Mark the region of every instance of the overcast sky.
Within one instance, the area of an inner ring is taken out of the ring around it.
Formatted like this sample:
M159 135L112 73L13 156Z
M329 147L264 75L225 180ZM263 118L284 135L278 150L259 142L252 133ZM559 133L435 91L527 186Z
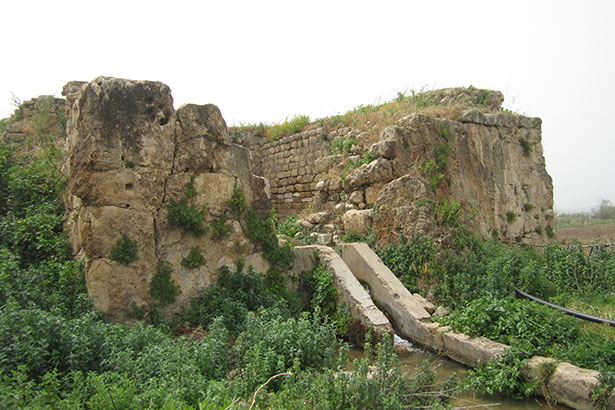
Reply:
M171 87L176 107L184 103L213 103L219 106L228 124L280 121L299 113L315 118L344 112L356 106L388 100L401 91L471 85L504 91L506 108L543 119L543 143L548 173L553 177L556 211L588 210L601 198L615 200L615 135L611 124L615 107L615 1L424 1L288 1L114 1L54 1L3 1L0 6L0 49L2 53L0 84L0 118L12 114L12 93L23 101L42 94L60 94L63 85L70 80L91 80L99 75L162 81Z

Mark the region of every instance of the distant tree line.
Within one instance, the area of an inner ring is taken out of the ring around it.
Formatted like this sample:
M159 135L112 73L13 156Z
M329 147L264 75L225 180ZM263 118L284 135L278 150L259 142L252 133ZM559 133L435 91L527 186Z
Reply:
M605 199L601 199L596 207L592 209L591 213L591 217L595 219L615 219L615 204L611 201Z

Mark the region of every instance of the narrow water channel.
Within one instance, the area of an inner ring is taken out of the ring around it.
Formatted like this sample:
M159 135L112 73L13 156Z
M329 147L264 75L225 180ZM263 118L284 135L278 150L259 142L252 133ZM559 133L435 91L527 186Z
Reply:
M534 397L523 400L515 400L498 396L492 396L476 395L471 390L455 394L456 399L451 402L456 407L467 407L494 404L498 405L486 407L487 409L506 410L532 410L539 409L564 410L569 408L562 406L553 406L549 407L545 401L541 398ZM416 373L421 368L424 361L426 360L434 362L439 381L444 381L454 373L458 374L461 384L467 379L468 373L468 368L458 363L446 358L440 357L428 351L421 350L406 356L400 357L403 372ZM350 350L350 360L363 357L363 349L355 347Z

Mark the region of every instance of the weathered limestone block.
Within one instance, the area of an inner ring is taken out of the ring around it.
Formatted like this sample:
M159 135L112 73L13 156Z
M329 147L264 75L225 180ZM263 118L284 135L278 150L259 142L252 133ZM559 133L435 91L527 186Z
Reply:
M592 400L591 400L594 387L598 386L599 382L599 372L594 370L583 369L568 363L560 363L556 368L554 372L549 379L547 386L550 395L559 402L567 405L576 409L593 409Z
M311 214L306 218L308 222L312 223L313 224L325 223L329 220L330 216L330 212L326 211L322 211L315 213Z
M434 313L436 306L432 303L430 302L421 295L417 293L412 293L415 298L423 307L430 315Z
M374 184L376 185L372 185L365 188L365 201L366 205L370 205L374 204L377 200L379 194L383 186L383 184Z
M367 210L349 210L345 212L342 218L342 222L344 226L344 230L348 233L352 232L353 233L365 234L369 232L372 226L373 214L372 208Z
M384 140L377 143L371 144L369 151L375 158L393 159L395 155L395 145L393 141Z
M393 179L392 167L390 162L383 158L379 158L367 164L363 164L352 173L349 178L351 183L354 187L360 187L364 185L372 185L376 183L384 183Z
M65 203L67 210L66 226L74 251L86 259L86 285L95 305L114 319L122 320L125 311L133 302L140 306L150 302L149 283L160 260L169 263L174 271L172 278L182 291L178 303L197 293L198 288L212 283L220 266L231 265L239 256L236 249L242 248L248 252L252 249L237 221L229 220L229 237L214 241L207 235L198 236L181 227L169 226L168 211L170 201L179 201L184 197L188 184L192 183L195 193L190 199L190 205L206 211L203 222L206 226L217 216L227 213L228 202L236 188L243 193L247 207L255 200L259 208L269 208L267 180L253 176L250 151L246 148L229 142L225 123L216 105L185 105L175 113L169 88L162 83L100 77L84 85L68 85L66 93L74 100L70 112L66 145L68 153L64 166L68 179ZM138 245L137 260L125 266L110 260L110 252L124 232ZM180 264L192 247L200 247L207 263L199 268L187 269Z
M410 239L416 235L426 235L432 228L434 223L433 212L428 205L429 201L434 199L434 195L427 182L420 178L407 175L390 182L383 187L374 207L378 210L374 218L373 230L378 234L378 243L386 243L397 240L399 233Z
M443 333L443 341L447 356L459 362L471 367L475 367L480 363L485 363L500 356L509 346L495 342L483 337L479 337L473 338L464 334L452 332Z
M364 203L365 201L364 195L364 191L360 190L358 190L352 192L348 200L351 203L357 204Z

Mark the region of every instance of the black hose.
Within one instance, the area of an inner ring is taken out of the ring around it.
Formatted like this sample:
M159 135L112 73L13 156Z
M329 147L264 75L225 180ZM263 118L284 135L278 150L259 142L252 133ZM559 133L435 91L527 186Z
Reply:
M574 316L581 319L597 323L603 324L607 324L615 327L615 321L605 319L586 314L565 308L556 305L546 301L540 299L520 290L519 288L514 288L515 292L520 295L531 300L538 302L545 305L562 311L566 314Z

